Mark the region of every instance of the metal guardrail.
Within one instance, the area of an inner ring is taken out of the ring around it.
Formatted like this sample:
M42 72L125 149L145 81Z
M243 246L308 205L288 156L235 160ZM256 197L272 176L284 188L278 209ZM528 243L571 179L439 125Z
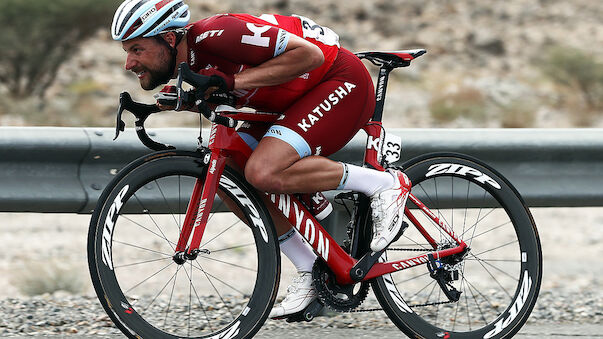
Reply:
M430 152L458 152L472 155L483 160L506 176L517 188L530 206L546 207L603 206L603 129L393 129L388 132L402 136L404 150L401 162L414 156ZM32 128L2 127L0 131L0 212L41 212L90 213L104 187L120 168L132 160L150 152L137 139L133 130L129 129L116 141L112 141L114 130L107 128ZM179 148L192 150L196 148L198 129L157 129L151 131L158 140L175 145ZM361 131L345 148L330 158L356 164L362 160L366 136ZM204 131L206 140L209 131Z

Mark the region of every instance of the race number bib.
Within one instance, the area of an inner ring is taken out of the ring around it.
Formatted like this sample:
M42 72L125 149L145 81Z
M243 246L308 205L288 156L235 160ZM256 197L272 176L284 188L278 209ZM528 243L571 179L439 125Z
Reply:
M340 47L339 42L339 36L333 31L327 27L321 26L317 24L312 20L308 18L301 16L297 15L293 15L301 20L303 35L304 38L311 38L316 40L326 45Z
M396 135L392 133L386 133L385 139L381 149L383 153L378 155L378 159L384 159L387 163L392 164L399 160L401 157L402 141L401 137Z

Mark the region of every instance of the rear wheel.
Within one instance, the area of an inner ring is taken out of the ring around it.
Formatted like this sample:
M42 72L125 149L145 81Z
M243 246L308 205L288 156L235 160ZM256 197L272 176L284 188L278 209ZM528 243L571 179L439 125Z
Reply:
M158 338L205 338L209 337L246 338L256 333L267 317L277 295L280 257L275 231L267 212L254 192L233 170L226 168L220 182L219 193L229 204L216 198L197 257L182 262L173 258L181 227L195 180L204 177L206 167L196 153L168 152L139 160L117 176L101 196L90 225L88 244L89 266L94 287L105 310L120 330L129 337Z
M530 213L517 192L502 176L489 167L470 157L453 154L434 154L410 160L402 167L413 183L412 192L448 227L469 246L470 250L466 256L456 261L445 258L436 263L449 291L455 290L461 293L455 302L446 296L446 292L431 275L426 264L377 278L373 283L376 296L391 320L410 337L441 338L508 338L517 332L527 319L536 301L542 276L542 255L537 230ZM398 241L390 245L385 253L387 261L400 260L431 252L432 248L408 219L410 226ZM434 222L414 206L409 200L408 207L438 244L438 249L454 247L450 237Z

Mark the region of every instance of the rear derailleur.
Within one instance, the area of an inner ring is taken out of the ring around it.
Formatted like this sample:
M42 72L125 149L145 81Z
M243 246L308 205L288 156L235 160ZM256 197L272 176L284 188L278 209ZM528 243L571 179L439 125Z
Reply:
M433 254L428 254L428 258L427 267L431 276L438 284L444 293L452 303L459 300L462 292L458 291L452 284L453 281L459 281L459 264L469 250L467 247L464 251L456 255L438 260L434 258Z

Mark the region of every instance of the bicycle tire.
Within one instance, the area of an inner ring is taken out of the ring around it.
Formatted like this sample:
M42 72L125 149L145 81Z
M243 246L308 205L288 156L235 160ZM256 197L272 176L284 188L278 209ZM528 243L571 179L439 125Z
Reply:
M469 156L451 153L427 154L410 160L401 167L413 183L412 192L446 224L450 226L458 237L464 240L471 249L459 265L443 260L439 263L453 276L453 271L457 271L459 278L450 282L461 293L458 301L452 303L430 274L426 264L376 278L372 283L375 294L387 315L399 329L411 338L508 338L514 335L527 320L538 296L542 275L542 256L538 232L528 208L515 188L500 174L482 162ZM389 261L417 256L432 251L409 221L410 226L396 243L391 244L382 259ZM426 217L409 201L409 206L422 225L430 228L432 237L437 225ZM439 239L434 237L439 245L451 247L448 236L439 231Z
M221 178L219 190L234 202L244 217L244 223L234 214L218 212L229 207L216 201L206 229L198 258L179 265L172 258L194 181L204 177L207 168L197 152L165 151L140 158L122 170L106 188L100 198L91 220L88 237L88 262L94 288L103 307L116 326L129 338L250 338L257 332L267 318L277 295L280 272L280 254L275 229L265 207L255 192L240 175L227 166Z

